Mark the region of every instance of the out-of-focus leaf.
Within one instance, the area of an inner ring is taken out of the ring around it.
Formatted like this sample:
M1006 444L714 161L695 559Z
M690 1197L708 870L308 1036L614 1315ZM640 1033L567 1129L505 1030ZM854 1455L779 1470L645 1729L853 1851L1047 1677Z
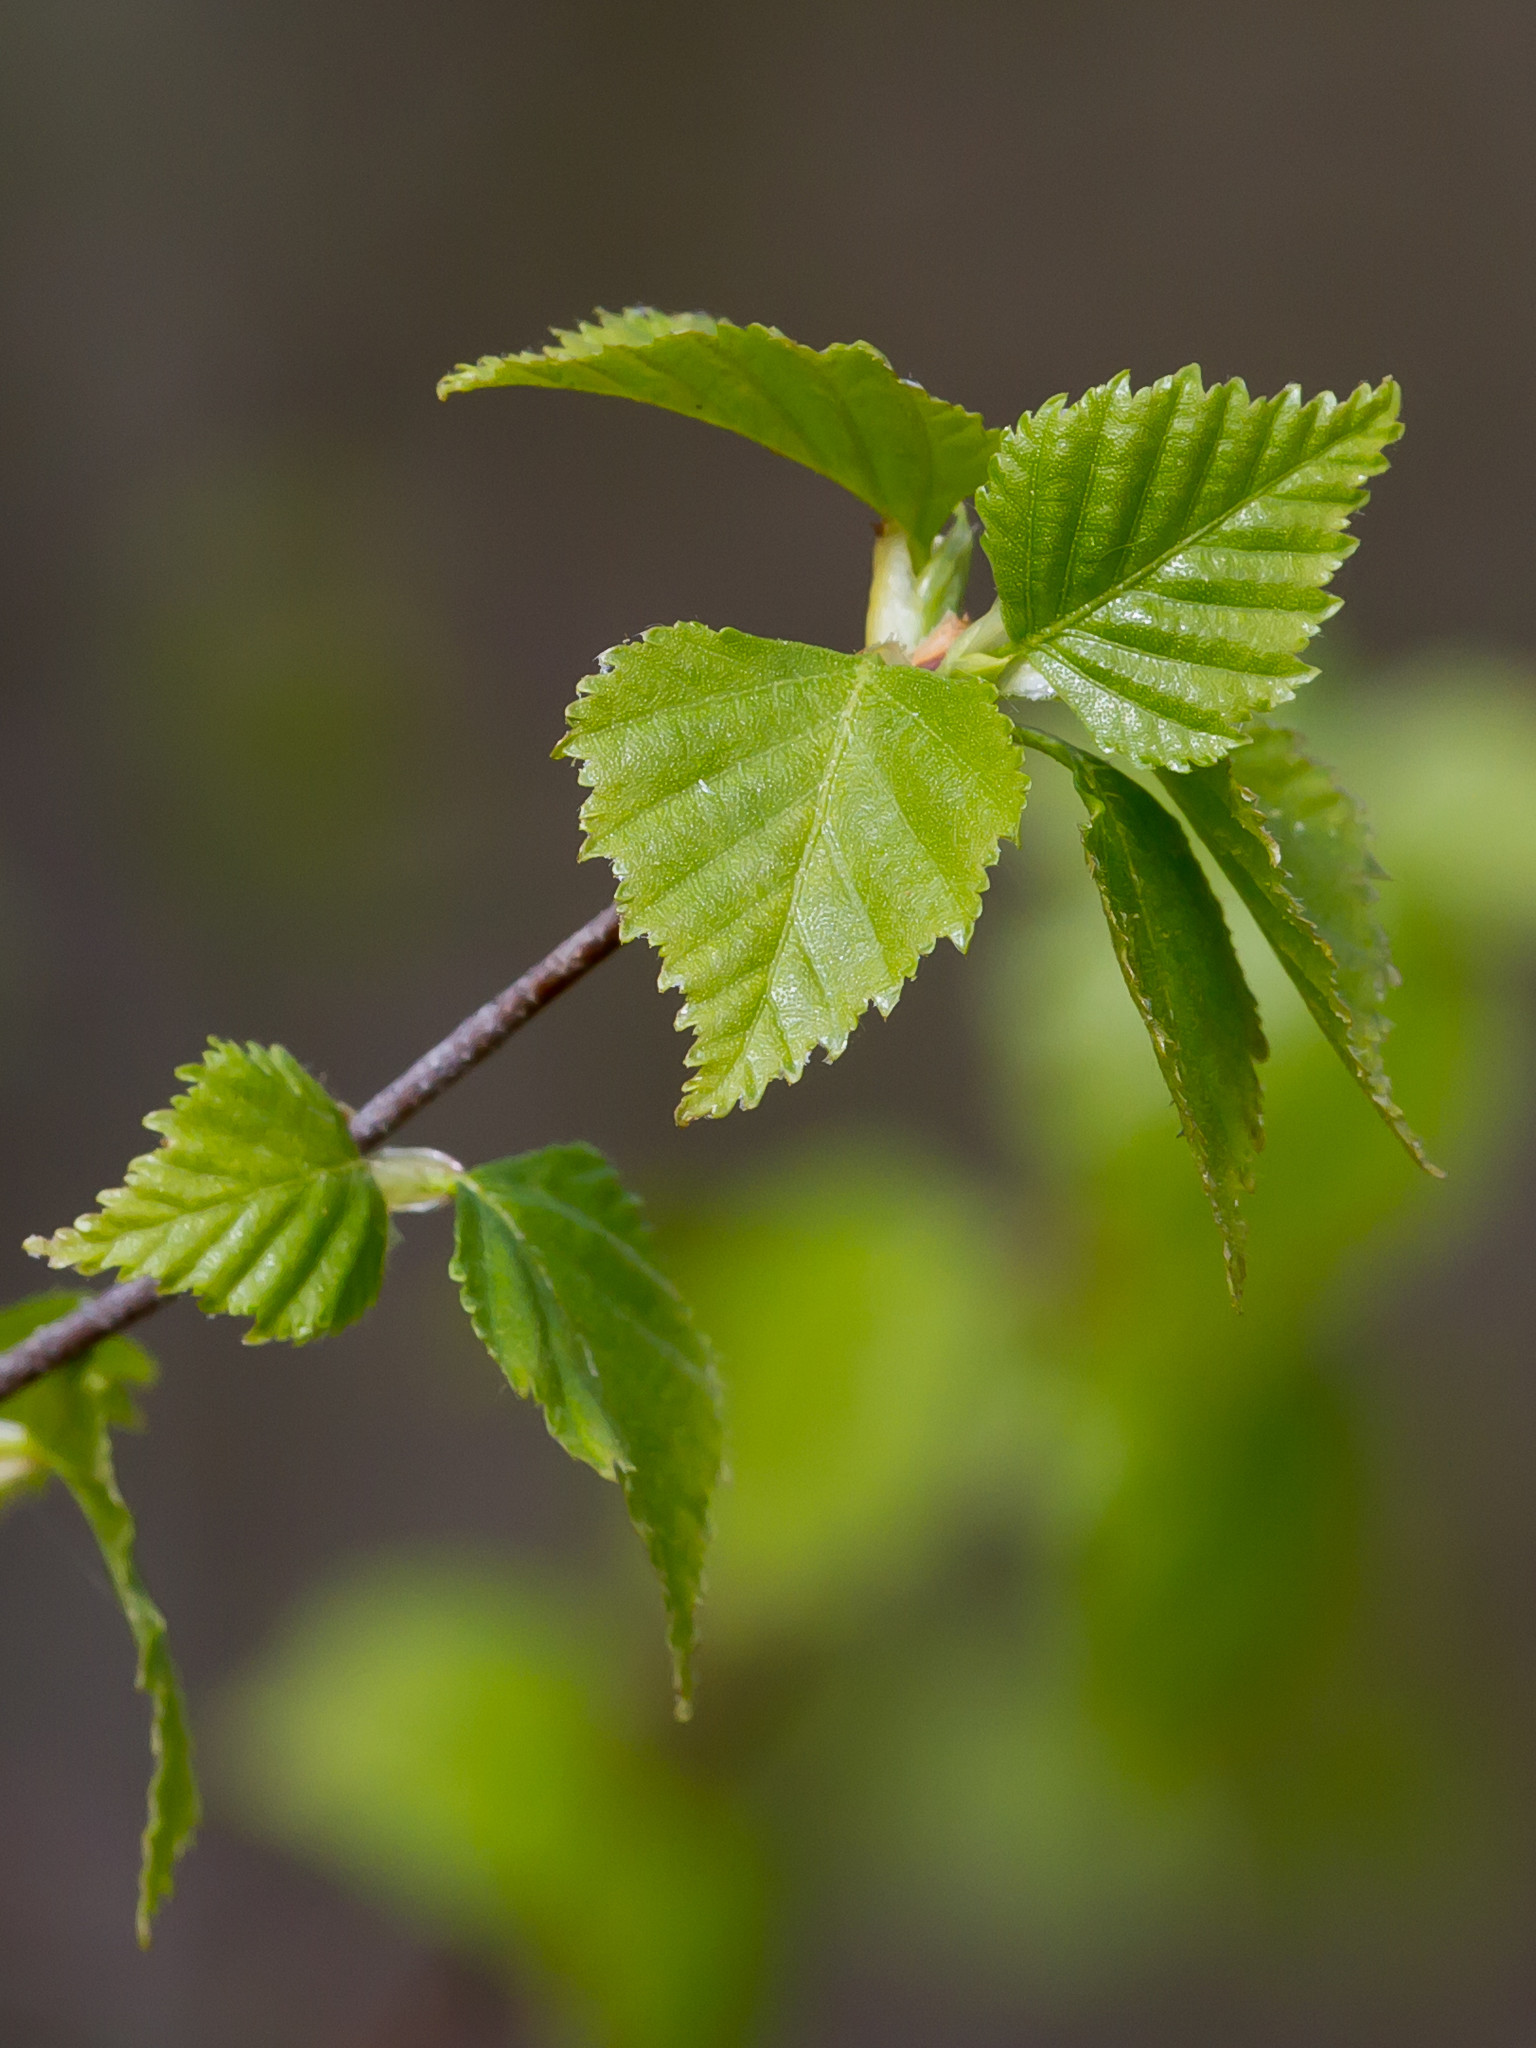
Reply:
M696 1032L679 1121L753 1107L774 1078L797 1079L818 1044L835 1059L870 1002L887 1015L920 960L942 936L965 948L1001 838L1015 835L1027 787L1011 727L985 682L940 677L907 665L688 624L657 629L608 653L601 672L583 682L561 751L578 759L588 788L585 855L612 861L626 936L644 932L662 953L665 986L685 992L677 1026Z
M1014 1356L1011 1291L1018 1260L996 1242L998 1221L982 1193L958 1183L932 1159L825 1142L813 1153L797 1147L792 1165L685 1212L667 1227L669 1253L718 1350L729 1425L730 1484L721 1489L710 1572L710 1635L726 1656L759 1638L842 1634L866 1626L884 1598L908 1591L927 1569L930 1547L953 1515L975 1510L995 1483L1012 1495L1031 1465L1031 1415Z
M1370 791L1370 813L1394 884L1385 905L1402 901L1418 919L1430 914L1481 947L1497 943L1525 945L1536 928L1536 807L1529 799L1536 782L1536 676L1529 668L1488 658L1442 655L1394 664L1372 688L1327 700L1326 747L1350 781Z
M697 1607L722 1446L717 1394L709 1353L677 1292L654 1265L637 1200L625 1191L611 1165L589 1145L557 1146L476 1168L459 1180L453 1272L474 1327L518 1393L538 1399L556 1441L607 1478L617 1478L663 1587L680 1716L690 1710Z
M354 1322L373 1304L381 1282L389 1235L383 1197L348 1130L346 1114L285 1049L211 1039L204 1062L176 1069L191 1091L143 1120L163 1140L158 1150L130 1161L123 1187L100 1194L101 1208L47 1238L29 1237L24 1248L53 1266L93 1274L116 1267L124 1278L150 1275L166 1293L192 1292L207 1312L253 1316L245 1342L308 1341Z
M1119 1483L1082 1547L1074 1575L1095 1708L1139 1762L1155 1767L1270 1746L1337 1647L1359 1595L1360 1529L1364 1487L1354 1418L1339 1386L1298 1351L1265 1344L1261 1335L1227 1371L1214 1362L1174 1380L1148 1369L1156 1348L1109 1363L1126 1453ZM1193 1324L1186 1337L1197 1348L1204 1334Z
M1080 716L1101 744L1143 765L1178 767L1215 761L1240 740L1247 719L1288 700L1315 671L1298 658L1316 629L1338 606L1325 587L1356 544L1345 532L1349 519L1366 501L1365 481L1388 466L1384 450L1400 434L1397 387L1389 380L1339 401L1329 392L1304 403L1295 386L1270 399L1251 399L1239 380L1205 391L1197 368L1186 368L1139 391L1122 375L1070 405L1054 398L1005 436L977 500L1011 649Z
M1428 1160L1393 1096L1380 1048L1390 1025L1382 1007L1397 979L1386 934L1374 915L1376 866L1362 809L1306 751L1299 735L1275 727L1212 767L1181 774L1162 771L1160 779L1237 890L1327 1039L1395 1133L1422 1166Z
M1268 1054L1256 1007L1236 958L1222 912L1177 822L1150 794L1105 762L1070 749L1074 778L1090 816L1082 837L1124 978L1145 1024L1221 1231L1230 1291L1239 1300L1245 1274L1243 1196L1253 1185L1253 1163L1262 1140L1261 1091L1255 1064Z
M720 1796L616 1731L591 1667L612 1662L583 1656L570 1635L570 1595L543 1602L499 1570L437 1562L386 1566L308 1602L234 1700L231 1733L237 1792L250 1826L347 1877L433 1933L498 1959L524 1961L571 2036L601 2048L737 2048L747 2038L760 1981L769 1903L758 1854L742 1821Z
M148 1946L155 1911L172 1894L175 1861L190 1844L201 1816L183 1703L167 1644L166 1623L139 1576L135 1558L135 1526L116 1482L109 1430L139 1423L131 1389L154 1382L154 1363L136 1344L120 1336L103 1340L77 1360L10 1396L0 1407L6 1458L58 1476L74 1497L95 1537L138 1652L137 1686L151 1698L153 1767L144 1832L137 1918L140 1944ZM0 1310L0 1351L77 1305L78 1296L49 1292Z
M868 343L838 344L817 352L760 323L742 327L701 313L667 314L636 306L616 315L602 311L573 331L555 330L555 347L482 359L441 379L439 396L500 385L526 385L618 396L652 404L732 430L835 481L907 533L919 563L958 503L977 489L999 436L975 414L932 397L916 384L898 377L886 358Z

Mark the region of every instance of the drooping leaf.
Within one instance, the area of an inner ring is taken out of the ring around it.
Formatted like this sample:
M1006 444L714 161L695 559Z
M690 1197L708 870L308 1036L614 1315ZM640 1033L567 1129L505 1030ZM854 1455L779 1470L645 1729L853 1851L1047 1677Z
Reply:
M921 958L941 936L966 947L1000 839L1016 833L1027 786L1013 732L987 684L858 656L689 624L657 629L606 654L601 672L583 681L561 751L579 759L587 787L584 855L612 861L626 936L644 932L663 956L663 985L685 993L677 1027L696 1031L679 1121L724 1114L738 1102L752 1108L774 1078L797 1079L818 1044L836 1058L869 1003L888 1014Z
M518 1393L536 1398L557 1441L608 1479L617 1477L662 1585L668 1611L679 1712L686 1715L691 1699L695 1620L722 1446L717 1394L709 1352L675 1290L652 1263L639 1207L603 1156L585 1144L552 1147L476 1168L459 1181L455 1248L451 1269L474 1327Z
M1262 1142L1261 1091L1255 1064L1268 1054L1256 1007L1237 960L1220 907L1177 821L1148 792L1108 764L1075 749L1065 749L1089 817L1083 836L1090 870L1098 886L1121 971L1147 1029L1220 1229L1232 1299L1240 1299L1245 1270L1245 1234L1240 1198L1252 1188L1254 1159Z
M1212 767L1160 778L1240 895L1328 1041L1414 1158L1427 1167L1424 1151L1394 1099L1381 1053L1390 1024L1382 1007L1397 979L1386 934L1373 914L1379 870L1361 807L1308 752L1297 733L1274 727Z
M1177 767L1214 762L1242 738L1246 720L1285 701L1316 672L1299 658L1309 639L1338 606L1325 587L1354 547L1347 521L1367 500L1364 482L1387 467L1385 448L1400 435L1398 389L1391 379L1339 401L1329 392L1304 402L1295 386L1270 399L1250 399L1240 380L1205 391L1197 368L1188 368L1137 391L1123 375L1071 404L1054 398L1005 436L977 500L1012 653L1072 707L1101 744L1143 765Z
M130 1389L154 1382L155 1364L134 1342L115 1335L0 1403L0 1423L6 1427L8 1457L63 1480L92 1529L138 1652L137 1684L151 1701L153 1769L142 1849L137 1921L140 1944L147 1946L156 1909L172 1894L175 1861L190 1844L201 1817L184 1706L168 1649L166 1621L140 1579L135 1559L135 1525L116 1482L109 1431L139 1423ZM8 1348L77 1305L79 1296L49 1292L0 1310L0 1349Z
M354 1322L374 1302L381 1281L388 1237L384 1199L349 1133L345 1113L285 1049L211 1039L204 1062L176 1069L192 1089L143 1121L163 1138L159 1148L130 1162L123 1187L100 1194L101 1209L46 1238L31 1237L24 1248L56 1268L71 1267L89 1275L114 1267L126 1278L149 1274L165 1292L192 1292L206 1311L253 1316L245 1342L308 1341Z
M488 356L441 379L439 396L502 385L528 385L617 396L648 403L730 429L837 482L909 535L920 567L934 538L961 500L977 490L998 437L977 415L932 397L915 383L899 378L884 355L867 343L837 344L818 352L760 324L743 327L699 313L669 315L639 306L616 315L602 311L573 331L555 330L557 346L504 356Z

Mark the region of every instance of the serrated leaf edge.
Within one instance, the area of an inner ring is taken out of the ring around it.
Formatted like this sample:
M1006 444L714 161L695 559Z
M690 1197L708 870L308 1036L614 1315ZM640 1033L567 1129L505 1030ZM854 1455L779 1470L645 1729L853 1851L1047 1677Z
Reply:
M911 953L894 984L864 999L842 1025L760 1084L749 1083L717 1106L699 1109L690 1106L706 1090L696 1077L686 1081L676 1116L677 1124L724 1117L735 1107L755 1109L774 1080L798 1083L816 1050L822 1050L829 1065L842 1056L861 1018L871 1007L887 1018L924 959L946 938L963 954L968 950L1004 840L1017 844L1030 782L1020 763L1020 815L1012 829L998 834L984 853L972 909ZM682 979L668 965L667 950L635 908L633 880L621 857L609 850L591 826L589 801L582 806L580 821L586 833L577 858L608 860L618 881L615 894L624 942L643 936L663 960L657 983L659 991L684 990ZM597 785L576 745L581 704L591 695L591 684L615 672L616 657L631 647L649 644L656 635L699 622L678 621L671 627L652 627L635 639L604 649L593 673L577 682L578 697L568 708L569 731L553 751L553 757L574 760L580 785L593 790ZM789 907L774 955L776 967L791 927L808 853L823 818L835 762L845 748L864 683L860 681L839 717L840 735L818 793L813 819L799 858ZM969 689L996 702L995 690L980 677L945 678L957 688ZM682 1033L695 1029L699 1012L686 997L674 1020L674 1029ZM842 655L843 659L869 664L865 680L892 666L876 655ZM703 1065L706 1057L695 1041L684 1053L684 1065L693 1070ZM753 1019L755 1029L770 998L766 992ZM1014 737L1012 722L999 710L1004 729ZM766 985L771 990L773 970L770 966Z
M206 1062L191 1062L172 1069L176 1078L191 1083L188 1094L173 1096L169 1104L148 1113L140 1123L163 1140L154 1152L135 1156L125 1169L123 1185L98 1192L99 1210L82 1214L50 1235L32 1234L23 1240L22 1249L31 1257L43 1259L52 1270L72 1269L90 1278L112 1268L125 1280L144 1275L156 1279L168 1294L189 1294L207 1314L224 1312L204 1308L205 1297L216 1290L214 1281L167 1284L152 1269L153 1252L142 1258L114 1256L112 1238L100 1243L97 1226L136 1190L136 1180L169 1150L177 1113L189 1108L198 1085L209 1079ZM297 1097L310 1088L327 1093L285 1047L209 1037L210 1053L243 1052L258 1063L272 1062ZM263 1184L262 1193L274 1193L290 1187L310 1186L335 1177L358 1174L373 1192L383 1211L383 1199L366 1160L346 1131L344 1111L327 1095L340 1120L341 1132L356 1156L287 1179ZM277 1338L271 1327L275 1313L253 1319L241 1342L253 1345L279 1340L301 1345L349 1326L349 1322L329 1325L323 1330L299 1330ZM365 1303L349 1321L356 1321L372 1303Z
M1119 920L1112 913L1110 893L1102 886L1098 864L1089 841L1090 830L1109 814L1110 806L1074 767L1074 779L1091 821L1081 829L1085 853L1104 910L1122 977L1156 1051L1159 1066L1218 1227L1230 1293L1234 1307L1240 1306L1246 1281L1247 1220L1241 1198L1253 1192L1256 1177L1252 1163L1238 1173L1229 1211L1225 1191L1210 1168L1198 1121L1179 1081L1176 1061L1168 1056L1168 1042L1149 1000L1145 999L1128 964L1128 950ZM1269 1050L1252 992L1247 990L1251 1032L1250 1055L1256 1066L1268 1057ZM1258 1102L1247 1128L1256 1153L1264 1147L1261 1082ZM1230 946L1230 930L1214 892L1211 899ZM1090 763L1094 757L1071 750ZM1248 983L1237 968L1245 991ZM1177 830L1183 828L1167 813Z
M1345 1047L1334 1045L1336 1055L1416 1163L1433 1178L1444 1178L1444 1170L1433 1163L1396 1099L1378 1047L1341 993L1332 975L1324 989L1296 974L1282 952L1271 948L1309 1010L1318 1001L1324 1002L1344 1033ZM1334 975L1340 971L1335 950L1295 892L1280 843L1268 825L1261 797L1231 772L1231 756L1227 757L1231 786L1239 801L1233 814L1265 850L1290 916L1309 933ZM1214 848L1210 851L1241 899L1245 900L1250 878L1228 868ZM1313 762L1339 796L1346 794L1328 770ZM1376 1012L1383 1033L1390 1028L1390 1021ZM1362 881L1369 885L1369 869L1362 869ZM1368 848L1364 858L1375 865ZM1263 925L1255 918L1262 937Z
M1368 474L1380 474L1388 465L1383 451L1402 437L1401 388L1391 375L1372 385L1362 380L1342 401L1329 389L1304 400L1299 383L1291 382L1267 398L1254 401L1242 377L1206 388L1199 364L1189 364L1132 393L1139 398L1188 376L1194 379L1202 399L1224 392L1250 403L1277 403L1293 396L1305 407L1327 404L1332 414L1369 397L1380 397L1391 422ZM1250 497L1238 501L1138 569L1135 577L1115 584L1022 640L1009 642L1004 652L1019 661L1068 633L1160 571L1188 549L1198 546L1255 500ZM1211 742L1180 764L1160 763L1130 752L1124 756L1140 768L1211 766L1244 741L1245 732L1227 722L1204 723L1188 718L1188 706L1174 702L1138 708ZM1296 689L1315 679L1319 669L1297 658L1297 669L1288 677L1265 678L1275 687L1264 703L1252 706L1251 717L1276 709L1294 699ZM1053 416L1101 390L1107 397L1130 386L1130 371L1124 371L1072 400L1066 392L1055 394L1023 418L1031 423L1049 414ZM974 500L986 532L988 499L993 472L1012 442L1022 437L1023 424L1004 430ZM1342 606L1343 598L1321 595L1316 609L1297 613L1309 640ZM1264 496L1314 462L1327 450L1317 450L1301 462L1265 481ZM1336 540L1340 566L1359 548L1359 537L1341 529ZM1366 507L1371 493L1358 485L1344 522ZM1121 695L1103 683L1094 685L1109 695ZM1358 424L1351 432L1368 430Z
M1003 429L988 428L981 415L929 391L920 381L900 375L884 352L868 341L834 342L819 350L764 322L739 323L704 313L665 314L650 306L631 306L616 315L599 306L595 321L580 322L575 329L550 328L556 340L539 348L483 356L471 364L461 364L437 382L438 399L524 381L504 374L512 365L531 371L580 364L593 376L602 376L601 359L605 354L624 352L642 356L655 345L692 334L713 338L725 334L760 338L780 345L824 370L839 353L860 354L890 374L893 385L920 402L980 429L991 455L1000 443ZM868 481L873 485L875 470L863 431L839 400L853 447L857 448ZM884 517L893 517L890 507L878 503L879 493L853 489L845 480L831 478ZM932 488L935 455L930 434L921 437L928 482L922 497L926 503ZM802 451L771 450L824 476L825 472L802 446ZM633 335L623 333L620 323L657 321L654 331ZM926 535L909 536L917 568L926 554ZM937 513L934 531L940 530L966 494ZM616 389L606 395L652 404L632 392ZM662 404L682 417L703 418L686 408ZM799 427L785 416L797 440L804 442Z
M699 1645L698 1613L707 1591L707 1574L702 1566L688 1606L674 1609L652 1548L654 1526L639 1510L628 1481L635 1468L616 1441L607 1465L575 1452L558 1437L527 1370L507 1366L496 1350L469 1293L472 1284L460 1258L456 1236L449 1263L449 1278L459 1286L461 1303L477 1337L516 1394L538 1404L550 1436L568 1456L574 1456L621 1489L632 1526L641 1539L661 1587L667 1614L667 1640L672 1659L675 1717L682 1722L692 1718L695 1662ZM536 1194L531 1199L604 1239L665 1293L696 1337L702 1353L702 1381L718 1419L722 1392L713 1352L684 1297L665 1274L632 1245L585 1212ZM541 1255L508 1212L479 1178L478 1166L462 1175L458 1199L478 1199L512 1235L552 1298L558 1301L559 1292ZM627 1215L647 1234L643 1203L614 1173ZM712 1504L707 1502L700 1530L702 1554L706 1558L715 1528ZM695 1362L679 1352L678 1359L691 1378L699 1374ZM593 1379L599 1377L584 1335L580 1339ZM611 1165L595 1147L585 1147L612 1172ZM545 1319L540 1302L541 1329Z

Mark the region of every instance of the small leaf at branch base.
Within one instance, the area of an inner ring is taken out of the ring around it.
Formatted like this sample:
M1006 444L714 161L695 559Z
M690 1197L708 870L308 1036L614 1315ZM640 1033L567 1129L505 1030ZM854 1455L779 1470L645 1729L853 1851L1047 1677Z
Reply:
M285 1049L211 1039L204 1062L176 1070L192 1089L143 1121L163 1138L159 1148L130 1162L123 1187L99 1195L102 1208L47 1238L30 1238L24 1248L56 1268L73 1267L87 1275L116 1267L124 1279L147 1274L167 1293L192 1292L207 1312L253 1316L245 1342L308 1341L352 1323L372 1305L381 1282L389 1235L383 1196L348 1131L345 1112Z
M1159 778L1235 887L1338 1056L1418 1163L1437 1175L1394 1099L1380 1049L1390 1026L1382 1007L1396 979L1387 938L1374 914L1376 867L1362 810L1322 766L1310 759L1298 734L1276 727L1260 731L1252 741L1213 767Z
M1205 391L1197 368L1187 368L1138 391L1122 375L1071 405L1054 398L1005 436L976 501L1012 650L1077 713L1102 745L1146 766L1208 765L1241 741L1246 720L1287 700L1316 672L1298 657L1337 604L1325 587L1356 544L1345 529L1367 498L1364 482L1387 467L1385 448L1400 435L1397 387L1389 380L1339 401L1329 392L1304 402L1295 386L1270 399L1251 399L1239 380Z
M1083 835L1090 869L1099 889L1122 973L1145 1023L1221 1231L1231 1295L1239 1301L1245 1273L1245 1236L1240 1197L1252 1188L1254 1160L1262 1141L1261 1092L1255 1063L1268 1055L1253 997L1241 972L1219 904L1176 821L1150 794L1108 764L1079 753L1074 764L1075 780L1091 816Z
M837 344L818 352L762 325L738 326L700 313L669 315L639 306L618 315L602 312L573 331L556 330L557 347L504 356L489 356L440 380L439 396L495 386L526 385L627 397L727 428L840 484L909 536L917 568L927 562L930 545L957 505L979 487L999 436L977 416L898 377L886 358L868 343Z
M426 1213L452 1200L463 1168L455 1158L433 1147L383 1147L372 1152L368 1159L369 1170L384 1199L388 1213Z
M0 1510L5 1508L46 1481L47 1467L24 1425L0 1416Z
M871 1002L887 1015L920 960L942 936L965 949L1001 838L1015 836L1027 788L1016 740L989 684L844 653L687 624L658 629L611 651L569 712L570 732L560 751L579 759L587 786L585 855L612 861L626 936L643 931L662 953L664 985L685 993L677 1028L696 1032L679 1121L755 1106L773 1079L797 1080L818 1044L834 1059Z
M458 1183L456 1246L451 1268L476 1331L519 1394L536 1398L557 1441L608 1479L617 1477L662 1585L668 1611L679 1715L690 1711L696 1611L722 1450L718 1395L707 1348L676 1292L651 1262L639 1207L603 1156L585 1144L558 1146L475 1168Z
M138 1651L137 1686L151 1698L153 1768L143 1840L137 1921L139 1942L147 1947L156 1910L173 1892L174 1863L190 1844L201 1817L183 1702L167 1646L165 1621L139 1576L134 1556L135 1527L116 1482L109 1431L113 1427L135 1427L138 1420L130 1388L153 1383L156 1367L131 1340L118 1336L101 1341L81 1358L56 1370L0 1403L0 1419L25 1431L29 1457L65 1482L93 1531ZM77 1295L44 1294L0 1310L0 1349L8 1348L78 1304Z

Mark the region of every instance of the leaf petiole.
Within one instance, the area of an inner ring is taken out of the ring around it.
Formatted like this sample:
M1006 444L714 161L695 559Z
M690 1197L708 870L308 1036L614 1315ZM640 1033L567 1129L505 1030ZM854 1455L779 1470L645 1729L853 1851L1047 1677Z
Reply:
M1081 763L1095 762L1097 757L1057 737L1028 726L1016 725L1015 729L1022 744L1049 757L1075 775Z

